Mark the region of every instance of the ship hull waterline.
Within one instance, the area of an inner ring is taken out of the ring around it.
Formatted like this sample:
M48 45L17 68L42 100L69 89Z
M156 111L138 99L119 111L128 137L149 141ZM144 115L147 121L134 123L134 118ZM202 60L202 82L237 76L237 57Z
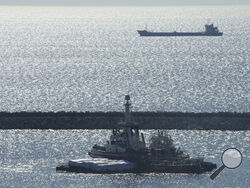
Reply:
M180 165L175 166L173 165L157 167L143 167L139 166L135 168L131 169L123 170L102 170L102 171L90 169L82 167L72 166L67 165L62 165L58 167L56 167L56 171L62 171L78 173L100 174L108 174L127 173L175 173L194 174L200 174L212 171L214 169L216 169L216 165L212 163L206 162L205 162L201 165Z
M81 166L74 166L67 164L59 166L55 169L58 171L62 171L80 173L84 173L105 174L128 173L180 173L195 174L199 174L211 171L217 168L216 164L210 162L206 162L204 161L198 164L163 164L160 163L156 165L152 164L151 165L147 163L147 165L141 160L141 156L145 156L145 151L143 152L134 152L134 154L132 154L132 152L118 154L109 152L97 151L96 153L90 152L89 151L89 155L93 158L98 158L105 159L103 158L114 160L126 160L136 164L135 168L123 170L124 169L112 170L101 170L101 171L85 168Z
M105 158L113 160L125 160L133 162L137 164L137 168L135 169L125 171L117 172L100 172L103 173L154 173L187 173L200 174L206 172L212 171L212 170L217 168L216 164L209 162L207 162L203 161L202 163L198 164L192 164L170 165L162 164L158 165L152 165L146 166L144 165L146 164L141 161L141 157L145 156L145 154L149 152L152 154L156 152L163 152L163 155L165 151L147 150L149 151L134 152L136 151L132 152L118 153L120 154L110 152L96 151L95 153L91 152L87 153L93 158ZM66 171L76 171L88 173L88 170L79 168L80 169L74 168L76 167L71 168L67 168L61 167ZM89 171L90 174L93 171ZM93 172L96 173L101 173L99 172ZM166 156L168 154L166 153L165 153Z
M195 33L191 32L154 32L142 31L138 30L137 32L141 35L139 36L152 37L150 36L161 37L165 36L168 37L185 36L221 36L224 34L221 32L214 34L216 33L209 34L211 33L199 32L193 32Z

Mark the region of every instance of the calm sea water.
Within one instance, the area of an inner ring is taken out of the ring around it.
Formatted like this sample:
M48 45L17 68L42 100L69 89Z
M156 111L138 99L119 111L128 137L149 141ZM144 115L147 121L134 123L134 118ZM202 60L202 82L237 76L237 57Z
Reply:
M131 94L135 111L175 111L204 112L227 111L249 112L249 101L248 97L249 83L250 39L250 11L249 7L97 7L0 7L0 111L121 111L124 94ZM55 167L71 159L86 157L87 152L93 144L105 142L109 135L108 131L30 131L10 130L0 132L0 187L167 187L250 187L249 177L250 155L250 132L192 131L169 131L177 145L184 149L192 156L203 156L208 160L220 164L220 155L227 147L236 147L243 152L243 163L238 169L234 170L225 169L213 182L209 178L210 174L194 175L178 174L131 174L103 175L56 173ZM223 37L200 37L146 38L140 37L135 30L144 28L146 23L149 30L160 31L196 31L203 30L208 18L224 32ZM147 139L152 132L146 130Z
M249 111L248 92L249 88L250 36L250 7L232 7L104 7L0 7L0 111L114 111L121 110L125 93L132 96L135 111L191 111L195 112L236 111L240 112ZM136 29L144 29L146 23L149 30L160 31L202 31L209 18L224 33L223 37L179 37L149 38L139 37Z
M226 169L213 181L209 178L210 173L198 175L178 174L166 174L162 173L158 174L127 174L105 175L80 174L68 173L59 173L55 171L55 167L66 162L70 159L77 159L87 157L87 153L95 143L101 144L106 142L110 135L110 131L92 130L59 131L47 130L46 131L38 130L34 131L30 130L15 130L3 131L0 131L0 187L101 187L182 187L236 187L243 188L250 187L250 172L249 168L250 164L250 131L245 132L217 131L190 131L172 130L168 132L172 137L176 146L182 148L193 157L198 156L205 157L207 161L215 162L219 166L221 165L220 156L223 151L229 147L236 147L243 153L243 163L239 168L234 170ZM144 131L147 140L155 131Z

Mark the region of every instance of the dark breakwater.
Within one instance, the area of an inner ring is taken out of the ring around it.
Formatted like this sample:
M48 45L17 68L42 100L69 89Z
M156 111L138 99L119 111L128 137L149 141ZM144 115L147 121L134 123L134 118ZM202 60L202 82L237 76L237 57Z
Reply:
M16 112L12 113L8 112L0 112L0 129L109 129L116 128L117 124L125 118L122 112ZM140 129L193 129L216 130L250 130L250 113L233 113L229 112L209 113L194 113L172 112L133 112L132 115L133 121L135 121Z

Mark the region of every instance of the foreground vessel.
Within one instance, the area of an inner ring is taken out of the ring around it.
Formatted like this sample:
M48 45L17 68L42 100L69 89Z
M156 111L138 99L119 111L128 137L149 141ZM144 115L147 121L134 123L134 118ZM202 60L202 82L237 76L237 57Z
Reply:
M213 24L206 24L205 27L205 31L203 32L175 32L177 31L171 32L151 32L146 30L148 29L143 30L139 30L137 31L140 35L141 36L222 36L223 34L223 32L219 32L218 28L216 26L215 28Z
M151 137L149 146L146 145L143 133L140 134L136 123L132 121L130 109L131 106L129 94L125 98L125 121L118 124L117 128L113 130L109 140L104 146L94 145L88 154L94 159L92 161L89 159L71 160L65 165L57 167L57 170L61 170L73 172L94 173L135 173L156 172L179 173L201 173L212 170L216 168L216 164L205 162L203 158L190 158L188 154L178 148L178 149L173 145L173 141L169 135L162 131L158 131L157 135Z

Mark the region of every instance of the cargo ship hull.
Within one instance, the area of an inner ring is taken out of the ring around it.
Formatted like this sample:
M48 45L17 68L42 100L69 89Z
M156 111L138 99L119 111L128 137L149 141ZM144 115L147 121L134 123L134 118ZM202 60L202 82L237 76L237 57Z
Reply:
M137 31L140 35L141 36L149 36L147 37L153 36L160 37L164 36L168 37L181 36L222 36L223 34L222 32L214 33L198 32L151 32L144 30L139 30Z

